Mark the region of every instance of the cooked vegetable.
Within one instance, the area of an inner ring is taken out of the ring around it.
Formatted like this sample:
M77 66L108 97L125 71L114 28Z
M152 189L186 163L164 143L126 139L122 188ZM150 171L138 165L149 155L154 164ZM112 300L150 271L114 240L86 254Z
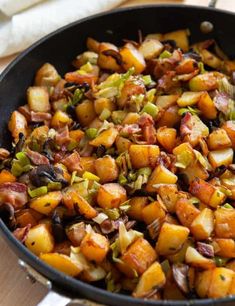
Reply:
M234 81L235 61L229 59L212 39L189 46L189 29L182 29L174 32L149 34L144 38L139 31L139 42L125 39L123 44L118 46L113 43L87 38L87 51L77 55L72 64L76 69L60 76L55 67L47 62L36 72L34 83L28 88L26 96L27 104L18 107L11 115L8 126L12 136L12 147L7 150L0 147L0 216L7 224L15 237L46 263L66 274L85 282L92 282L112 292L127 291L134 297L157 300L185 300L189 298L217 298L235 294L235 167L234 160L235 138Z

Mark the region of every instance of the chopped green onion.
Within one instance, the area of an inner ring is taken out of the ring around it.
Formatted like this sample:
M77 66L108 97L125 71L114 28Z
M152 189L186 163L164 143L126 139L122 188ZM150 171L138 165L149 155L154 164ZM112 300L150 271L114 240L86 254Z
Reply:
M201 112L199 109L190 107L189 105L187 108L181 108L178 110L178 114L181 116L187 113L188 112L192 114L193 115L199 115Z
M98 130L95 128L89 128L86 130L86 134L89 139L93 139L96 138L97 134L98 134Z
M156 92L157 90L154 88L152 89L148 91L147 91L146 95L147 101L152 103L154 101Z
M229 259L230 258L225 258L217 256L215 256L214 260L216 264L217 267L221 267L225 266L227 262Z
M87 62L87 63L80 67L80 70L84 71L88 73L90 73L93 69L93 67L90 62Z
M82 89L77 88L74 92L73 98L71 102L73 104L71 105L75 105L78 104L83 97L84 93L84 90Z
M228 203L225 203L223 206L224 208L229 209L233 209L233 206Z
M23 152L18 152L16 155L16 157L19 161L22 167L23 166L30 164L30 161L26 154Z
M83 179L86 179L95 181L99 182L100 178L92 173L87 171L85 171L82 176Z
M71 140L67 147L68 151L72 151L73 150L78 146L78 142L74 140Z
M12 163L11 171L14 176L20 176L22 173L27 172L31 169L31 166L30 161L26 154L23 152L19 152L16 154L16 158L18 159L14 159Z
M157 115L159 110L157 106L155 104L148 102L143 108L141 112L141 114L146 113L147 113L153 117L154 119Z
M120 216L119 210L117 208L113 208L111 209L107 209L104 211L107 216L108 214L108 217L112 220L117 220Z
M172 55L169 51L165 50L160 54L159 58L162 59L166 58L170 58Z
M116 111L113 111L111 117L112 117L112 121L116 124L120 124L123 121L127 114L127 112L120 110Z
M128 174L128 180L131 181L135 181L137 178L137 173L132 170L132 172L131 170Z
M124 185L125 185L128 181L125 176L121 173L119 176L118 180L119 184Z
M149 176L150 175L152 171L150 167L142 167L144 168L140 168L137 172L137 175L144 175Z
M130 200L126 200L128 201L123 202L119 207L120 210L126 212L131 208L131 205L129 204L130 202Z
M142 76L142 78L144 82L144 84L145 86L151 84L152 82L152 80L151 75L146 75Z
M47 186L49 191L54 190L61 190L62 188L62 184L59 182L49 182Z
M203 62L199 62L198 65L199 70L200 68L200 74L204 74L206 71L204 67L204 63Z
M75 182L75 178L76 178L77 171L73 171L72 174L70 182L70 186L71 185Z
M109 109L105 108L101 113L99 117L99 119L103 121L109 118L111 114L111 111Z
M31 198L37 197L47 194L48 190L47 186L44 186L31 190L28 188L28 194L29 194Z
M171 267L168 260L167 259L165 260L162 262L161 261L161 266L164 273L167 274L168 272L171 268Z

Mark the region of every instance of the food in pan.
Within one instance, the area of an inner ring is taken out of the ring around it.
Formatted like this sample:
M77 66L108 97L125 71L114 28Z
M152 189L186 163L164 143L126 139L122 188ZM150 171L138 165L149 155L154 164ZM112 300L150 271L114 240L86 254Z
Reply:
M27 91L24 104L12 113L8 124L13 140L12 150L0 149L1 168L0 177L0 212L15 236L30 250L48 264L70 276L104 287L113 292L126 293L139 298L162 299L217 298L235 294L235 166L234 159L235 137L235 61L229 60L213 39L189 45L189 30L181 30L165 34L149 34L143 40L140 34L139 42L128 40L120 47L110 43L87 39L87 50L72 61L76 70L68 72L62 77L51 63L45 63L36 73L34 83Z

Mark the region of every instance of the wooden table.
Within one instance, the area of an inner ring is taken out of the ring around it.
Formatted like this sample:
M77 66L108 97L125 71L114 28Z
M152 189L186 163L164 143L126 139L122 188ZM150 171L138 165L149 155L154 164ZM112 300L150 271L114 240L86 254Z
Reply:
M37 283L33 284L27 279L25 275L18 266L17 262L17 258L13 252L9 248L0 236L1 261L0 259L0 282L1 286L0 293L0 306L34 306L44 297L47 292L47 290ZM129 0L124 3L123 6L127 6L140 4L161 3L180 3L200 5L207 5L210 0L186 0L182 1L178 0L172 1L167 0L163 1L155 0L156 1L140 0ZM235 10L235 0L219 0L217 7L230 10ZM15 57L11 57L13 56L0 60L0 71ZM52 306L57 306L55 305L49 305Z

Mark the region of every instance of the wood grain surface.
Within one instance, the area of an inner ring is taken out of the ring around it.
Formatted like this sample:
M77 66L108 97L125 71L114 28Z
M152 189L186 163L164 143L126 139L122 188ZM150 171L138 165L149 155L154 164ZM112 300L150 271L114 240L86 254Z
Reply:
M47 294L47 290L37 283L32 284L26 277L25 273L21 271L18 265L16 256L10 249L7 245L5 241L0 237L0 248L1 252L0 263L0 306L34 306ZM162 3L179 3L199 5L208 5L209 0L186 0L182 1L178 0L173 1L145 0L130 0L125 2L122 6L130 6L143 4ZM235 0L219 0L217 7L221 8L235 11ZM6 66L15 56L11 56L0 60L0 71L2 71ZM57 306L55 305L47 305L50 306Z

